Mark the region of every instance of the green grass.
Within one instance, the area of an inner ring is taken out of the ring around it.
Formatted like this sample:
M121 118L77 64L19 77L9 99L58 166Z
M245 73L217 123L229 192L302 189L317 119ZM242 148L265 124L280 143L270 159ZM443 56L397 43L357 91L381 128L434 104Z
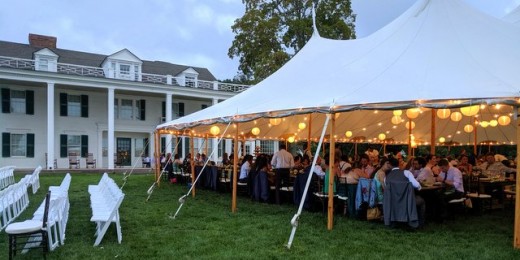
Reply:
M281 206L255 203L244 197L238 198L238 213L230 213L231 194L202 190L198 190L195 198L189 197L176 220L169 219L178 208L178 198L187 191L186 186L178 184L172 185L164 183L154 191L150 201L146 202L147 190L153 182L152 175L131 175L123 190L126 195L120 209L123 238L122 244L118 244L114 224L107 232L100 246L93 248L95 225L89 221L91 215L87 186L98 182L102 174L73 174L69 195L71 205L65 245L48 254L48 259L180 259L284 259L288 258L323 259L514 259L520 259L520 251L512 247L514 210L495 211L479 216L459 216L442 224L429 223L424 229L414 232L389 228L380 223L353 220L336 215L333 231L326 230L326 216L320 213L303 212L291 251L285 248L291 229L289 222L297 208L286 204ZM59 185L64 174L42 174L41 187L36 195L30 194L30 205L18 220L30 218L36 207L40 204L49 185ZM0 235L0 259L8 259L7 235L3 231ZM35 249L24 255L18 255L19 259L41 257L41 251ZM122 185L122 176L111 174L115 181Z

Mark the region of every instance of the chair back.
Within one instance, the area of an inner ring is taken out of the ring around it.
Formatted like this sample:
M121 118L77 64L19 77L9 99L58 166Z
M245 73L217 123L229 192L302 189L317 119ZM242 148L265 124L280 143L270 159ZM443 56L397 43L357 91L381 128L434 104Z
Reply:
M49 212L49 208L51 196L51 192L50 189L46 195L45 200L45 202L44 211L42 228L45 229L47 226L48 216Z
M76 163L77 161L77 154L74 152L70 152L68 158L69 156L69 163Z
M86 158L87 162L93 162L94 158L93 157L93 153L88 153L87 156L87 160Z

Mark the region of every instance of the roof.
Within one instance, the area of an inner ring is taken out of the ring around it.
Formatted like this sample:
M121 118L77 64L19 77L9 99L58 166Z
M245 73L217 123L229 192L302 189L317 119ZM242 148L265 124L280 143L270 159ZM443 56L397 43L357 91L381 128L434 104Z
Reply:
M199 73L198 79L200 80L215 81L216 79L208 69L184 65L179 65L161 61L149 61L143 60L142 71L144 73L163 75L171 75L176 76L181 72L191 67ZM100 67L103 62L109 55L91 53L55 48L48 48L59 56L59 62L64 63L85 66L96 67ZM4 41L0 41L0 56L28 59L33 59L33 53L44 48L35 47L25 44Z
M218 123L241 122L241 129L246 132L257 124L267 127L262 132L273 132L273 137L296 133L294 127L277 128L277 133L262 117L286 117L287 121L297 123L287 116L301 115L310 113L347 112L353 113L338 118L336 134L341 137L346 129L366 125L367 130L382 123L390 133L388 137L402 141L407 140L408 130L397 132L389 122L391 118L383 119L385 112L374 115L373 110L388 110L417 107L430 108L456 108L474 104L508 104L516 106L520 91L520 75L517 71L520 63L520 28L480 12L460 0L419 0L401 16L370 36L354 40L330 40L314 35L304 47L282 68L252 88L209 108L158 126L171 129L199 128L197 132L207 131L204 126ZM492 135L485 132L478 139L495 136L501 140L510 140L510 133L502 128ZM460 123L451 125L447 134L454 135L467 124L474 124L470 119L465 119ZM426 120L422 124L423 138L429 140L430 120L425 116L416 120ZM314 138L321 134L320 128L310 134ZM469 138L461 137L460 143L466 143ZM323 116L312 123L324 122ZM296 120L304 120L304 116L298 116Z

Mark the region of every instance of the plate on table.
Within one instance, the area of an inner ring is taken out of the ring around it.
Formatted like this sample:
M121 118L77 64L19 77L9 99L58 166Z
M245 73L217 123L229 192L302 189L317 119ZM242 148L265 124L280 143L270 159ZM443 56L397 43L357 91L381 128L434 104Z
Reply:
M437 186L442 186L442 182L436 182L432 185Z
M480 177L479 180L482 181L489 181L492 179L490 178L484 177Z

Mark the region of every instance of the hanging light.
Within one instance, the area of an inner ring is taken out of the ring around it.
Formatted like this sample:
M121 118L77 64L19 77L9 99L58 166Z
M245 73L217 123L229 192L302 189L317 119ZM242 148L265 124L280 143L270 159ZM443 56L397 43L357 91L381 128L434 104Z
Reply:
M402 114L402 110L394 110L393 113L394 116L401 116Z
M444 137L440 137L439 140L440 143L444 143L445 142L445 138Z
M410 123L411 122L411 129L414 129L415 127L415 122L411 121L410 121L408 122L406 122L405 127L408 129L410 129Z
M496 127L498 125L498 121L494 119L490 121L489 120L489 125L492 127Z
M437 111L437 116L441 119L445 119L449 117L451 113L451 110L449 109L440 109L438 110Z
M274 126L280 125L279 124L283 121L279 118L273 118L269 119L270 124Z
M386 135L384 133L380 133L378 136L378 138L381 142L382 141L386 139Z
M288 137L287 141L290 143L293 143L295 141L295 137L293 136L289 136L291 137Z
M489 126L489 122L487 121L481 121L480 124L481 127L486 128Z
M466 133L470 133L473 132L474 128L473 126L474 125L468 124L464 126L464 130Z
M462 118L462 114L459 112L453 112L451 115L451 120L455 122L457 122L461 120Z
M401 123L402 121L401 117L397 115L394 115L391 120L392 124L396 125Z
M464 107L460 108L460 112L461 111L463 115L468 116L472 116L477 115L480 109L480 105L474 105L472 106Z
M505 126L510 124L511 120L512 119L508 116L507 116L503 115L505 116L500 116L498 119L498 124L502 125L500 126Z
M346 137L348 138L352 137L353 134L352 131L346 131L345 134Z
M210 129L210 133L215 136L219 134L220 133L220 129L219 127L215 125L216 126L212 126Z
M411 147L413 148L417 148L417 143L415 141L411 141Z
M298 128L301 130L304 130L306 128L306 124L303 122L302 122L298 124Z
M251 129L251 133L256 136L259 135L260 131L261 130L257 127L255 127Z
M407 109L406 112L407 117L411 119L414 119L418 117L420 113L420 109L416 108L410 108L412 109Z

